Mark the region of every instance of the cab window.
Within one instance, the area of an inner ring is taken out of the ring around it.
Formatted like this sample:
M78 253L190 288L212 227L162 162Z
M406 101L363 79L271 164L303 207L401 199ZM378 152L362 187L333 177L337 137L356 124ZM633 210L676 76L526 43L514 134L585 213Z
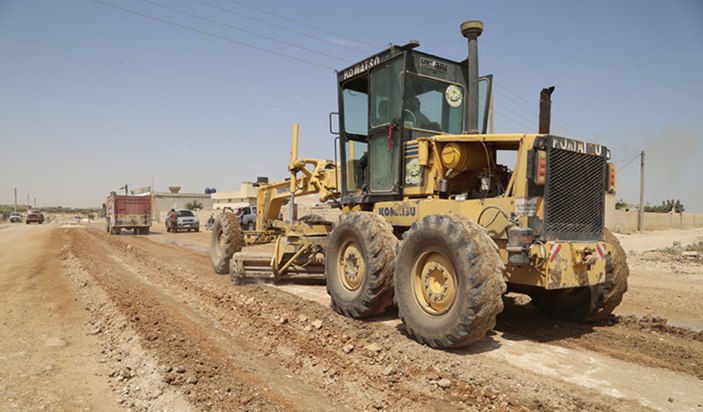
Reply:
M407 83L404 110L404 126L408 128L455 134L461 133L463 128L463 109L465 94L463 86L409 73L406 78Z
M367 136L368 132L368 95L364 92L351 89L343 89L343 106L344 110L343 114L344 124L344 131L348 134L363 136Z
M393 120L400 117L402 81L403 60L398 59L379 68L375 68L371 77L371 88L370 95L372 104L370 116L372 128L388 124Z

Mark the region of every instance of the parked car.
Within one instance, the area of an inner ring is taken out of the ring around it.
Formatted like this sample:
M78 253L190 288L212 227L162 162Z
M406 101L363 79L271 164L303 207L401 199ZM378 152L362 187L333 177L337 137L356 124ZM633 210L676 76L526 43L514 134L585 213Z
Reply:
M9 219L11 223L20 222L20 224L22 220L22 216L20 213L16 212L12 212L10 215Z
M190 209L176 209L168 213L166 220L166 230L176 232L183 230L199 232L199 219ZM175 220L171 217L175 213Z
M240 208L239 218L242 229L251 230L256 230L256 222L257 206L247 206Z
M27 215L25 222L26 224L35 223L42 224L44 221L44 216L40 211L36 210L31 210Z

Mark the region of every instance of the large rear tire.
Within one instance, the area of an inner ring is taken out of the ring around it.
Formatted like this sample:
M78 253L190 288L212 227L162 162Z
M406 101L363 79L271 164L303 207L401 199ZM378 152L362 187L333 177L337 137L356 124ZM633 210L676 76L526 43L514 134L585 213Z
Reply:
M626 260L626 254L618 240L609 230L604 229L604 240L610 247L606 260L606 277L605 284L588 287L574 288L561 291L547 291L532 295L533 304L547 316L568 321L586 321L606 319L621 302L624 294L628 288L627 279L629 275L629 271ZM595 299L591 298L595 295Z
M419 220L404 234L395 263L395 297L400 319L404 322L407 333L416 340L435 348L453 348L465 346L485 338L486 333L495 326L496 317L503 309L502 294L507 290L503 275L505 267L499 255L497 246L481 226L464 217L449 215L432 215Z
M211 237L211 247L210 247L212 263L216 273L221 274L229 274L229 269L230 261L234 253L241 251L244 244L244 239L239 220L234 213L224 212L216 217L213 226Z
M333 309L343 315L355 318L370 316L385 311L392 303L393 292L392 283L395 252L398 241L393 232L392 226L380 216L369 212L354 212L343 216L338 224L334 227L328 241L326 252L326 269L327 291L331 297Z

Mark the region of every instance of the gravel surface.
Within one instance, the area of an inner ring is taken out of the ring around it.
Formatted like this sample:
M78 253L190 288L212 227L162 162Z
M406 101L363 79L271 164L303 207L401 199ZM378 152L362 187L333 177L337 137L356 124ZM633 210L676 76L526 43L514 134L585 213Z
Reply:
M703 266L699 261L659 252L637 251L628 255L631 270L630 288L616 314L600 324L573 324L543 318L523 295L509 294L495 328L484 341L463 350L442 351L424 347L406 336L394 310L364 322L343 317L331 310L323 285L288 281L276 286L264 279L235 286L228 276L214 274L206 249L210 233L154 233L149 236L111 236L94 227L2 225L0 229L0 297L3 304L0 347L0 404L3 410L427 410L566 411L703 410L703 334L696 325L703 317Z

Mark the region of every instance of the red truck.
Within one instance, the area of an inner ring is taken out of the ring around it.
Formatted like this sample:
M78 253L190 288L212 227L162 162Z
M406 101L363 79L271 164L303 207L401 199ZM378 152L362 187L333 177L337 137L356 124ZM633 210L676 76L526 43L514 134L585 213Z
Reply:
M150 228L152 222L151 211L151 196L136 196L118 195L112 191L107 199L105 210L107 225L106 229L108 233L119 235L122 229L134 230L134 234L149 234Z

